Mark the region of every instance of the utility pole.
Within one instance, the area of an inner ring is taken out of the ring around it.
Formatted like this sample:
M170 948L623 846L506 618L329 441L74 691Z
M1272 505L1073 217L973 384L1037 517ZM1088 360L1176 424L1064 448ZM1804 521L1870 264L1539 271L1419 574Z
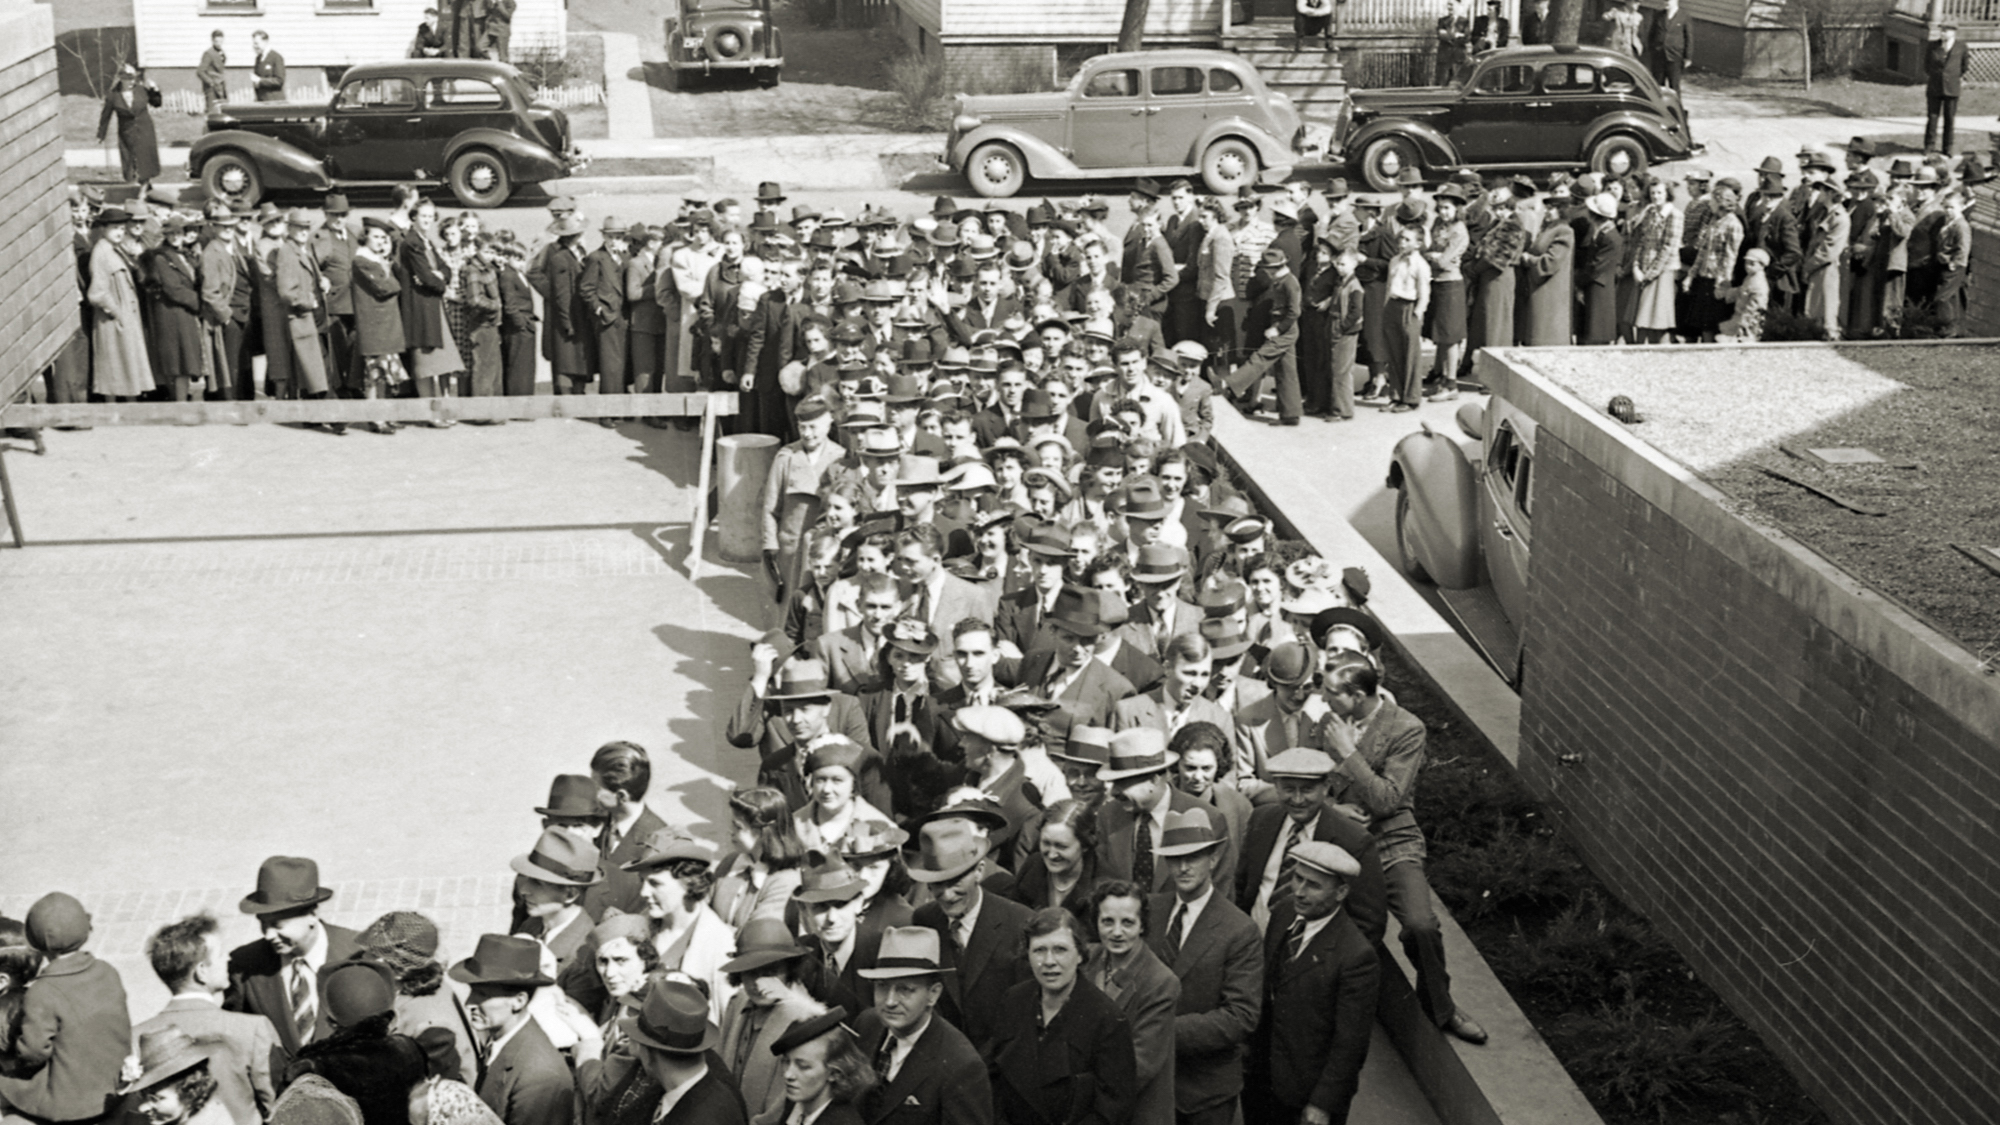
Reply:
M1141 50L1145 25L1149 15L1150 0L1125 0L1122 20L1115 48L1119 53ZM1222 0L1226 4L1233 0Z
M1582 0L1551 0L1550 17L1552 28L1551 44L1574 46L1578 44L1583 7Z

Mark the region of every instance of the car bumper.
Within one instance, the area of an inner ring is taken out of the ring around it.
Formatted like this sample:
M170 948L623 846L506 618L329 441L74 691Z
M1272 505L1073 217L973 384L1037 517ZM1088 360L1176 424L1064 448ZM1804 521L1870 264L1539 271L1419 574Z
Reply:
M580 149L573 149L563 157L564 171L566 175L579 175L587 168L591 158Z
M706 59L683 62L669 62L670 67L680 70L692 70L702 72L744 70L781 69L783 65L783 58L759 58L715 61Z

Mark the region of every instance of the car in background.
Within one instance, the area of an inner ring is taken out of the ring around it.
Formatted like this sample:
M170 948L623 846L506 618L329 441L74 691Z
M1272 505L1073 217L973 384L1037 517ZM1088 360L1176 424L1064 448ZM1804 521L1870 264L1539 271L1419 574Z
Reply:
M1462 66L1449 84L1440 87L1350 90L1335 132L1358 178L1374 191L1394 191L1397 173L1412 166L1434 177L1458 169L1546 171L1589 169L1618 177L1645 170L1650 164L1696 156L1704 149L1693 141L1689 121L1678 94L1657 84L1639 59L1602 47L1518 46L1479 53Z
M673 7L664 24L668 84L670 89L684 89L693 76L729 71L748 71L767 89L779 85L784 62L780 32L772 20L771 0L673 0Z
M206 133L190 148L189 173L215 197L247 207L272 190L328 191L349 187L416 182L446 184L466 208L496 208L520 186L563 178L581 169L586 160L574 145L567 116L561 109L537 104L530 88L510 64L481 60L409 59L350 67L328 104L231 103L207 118Z
M1306 136L1298 110L1287 96L1268 87L1254 66L1233 52L1188 47L1101 55L1087 61L1063 91L1039 93L957 97L941 164L965 176L974 192L989 198L1011 197L1030 179L1117 179L1145 176L1198 175L1211 193L1232 194L1247 184L1283 181L1297 161Z
M1535 496L1534 460L1537 423L1504 398L1463 403L1455 418L1464 438L1435 431L1426 423L1395 446L1386 484L1396 493L1395 536L1401 570L1416 582L1435 584L1441 599L1498 672L1518 689L1522 665L1520 635L1528 607L1527 598Z

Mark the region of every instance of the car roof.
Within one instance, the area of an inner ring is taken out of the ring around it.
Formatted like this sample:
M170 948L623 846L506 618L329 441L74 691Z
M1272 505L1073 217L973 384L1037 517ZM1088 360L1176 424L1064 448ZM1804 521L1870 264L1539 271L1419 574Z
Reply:
M508 64L487 60L453 59L407 59L355 65L347 69L342 78L343 83L349 80L382 77L406 77L420 79L439 77L477 77L499 80L517 75L518 71Z
M1088 61L1088 65L1142 64L1147 65L1212 65L1235 64L1239 67L1254 70L1242 55L1231 51L1190 47L1154 49L1134 52L1112 53L1096 56Z
M1638 66L1640 62L1631 56L1611 48L1588 46L1523 45L1501 48L1481 53L1475 57L1475 62L1523 62L1559 59L1587 62L1618 62L1628 66Z

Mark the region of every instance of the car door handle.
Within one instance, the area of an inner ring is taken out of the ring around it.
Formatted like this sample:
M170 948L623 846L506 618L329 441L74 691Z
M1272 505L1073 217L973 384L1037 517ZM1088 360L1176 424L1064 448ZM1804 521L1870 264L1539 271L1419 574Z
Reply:
M1554 103L1550 101L1532 101L1523 103L1525 108L1552 108Z
M1139 116L1146 113L1146 109L1143 107L1139 108L1135 108L1128 113L1133 116Z
M1493 529L1502 539L1511 541L1515 536L1515 532L1504 519L1496 519L1493 524Z
M1154 115L1160 113L1163 107L1156 106L1146 107L1145 112L1149 115Z

